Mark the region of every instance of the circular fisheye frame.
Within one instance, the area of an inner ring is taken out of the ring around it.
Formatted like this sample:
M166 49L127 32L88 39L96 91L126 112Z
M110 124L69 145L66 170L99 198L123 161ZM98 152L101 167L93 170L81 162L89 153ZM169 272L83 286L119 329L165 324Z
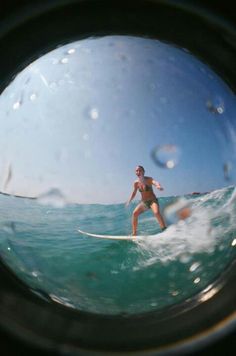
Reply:
M87 354L125 353L150 354L190 353L216 349L227 335L235 333L236 316L235 265L235 199L235 108L235 35L234 20L226 3L210 5L198 0L194 5L179 1L72 1L56 0L33 3L12 1L0 6L0 44L1 48L0 101L1 118L0 149L0 271L2 286L0 293L1 330L3 334L34 350Z

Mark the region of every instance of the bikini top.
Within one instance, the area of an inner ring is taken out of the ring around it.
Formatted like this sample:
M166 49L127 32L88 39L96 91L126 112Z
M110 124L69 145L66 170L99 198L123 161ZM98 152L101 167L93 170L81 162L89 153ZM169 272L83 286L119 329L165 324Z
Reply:
M152 186L150 186L146 184L145 183L145 188L144 189L140 189L139 187L139 192L142 192L147 191L145 192L149 191L153 191L152 188Z

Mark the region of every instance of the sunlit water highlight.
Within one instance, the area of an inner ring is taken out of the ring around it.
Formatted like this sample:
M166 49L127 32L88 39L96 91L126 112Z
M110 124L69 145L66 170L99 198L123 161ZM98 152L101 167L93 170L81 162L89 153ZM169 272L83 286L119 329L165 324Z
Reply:
M32 289L40 295L48 296L55 301L76 309L98 313L114 314L125 313L140 313L159 309L184 301L204 289L223 273L235 256L236 208L234 187L229 187L201 195L183 197L191 206L191 215L186 220L176 222L158 236L159 228L150 211L141 216L139 226L139 234L151 235L138 242L105 240L83 236L77 232L77 228L94 233L119 235L130 234L130 219L134 204L127 209L123 204L109 205L68 205L58 208L47 205L40 205L39 201L0 195L0 251L2 260ZM176 197L160 198L160 205L162 210L168 205L176 201Z

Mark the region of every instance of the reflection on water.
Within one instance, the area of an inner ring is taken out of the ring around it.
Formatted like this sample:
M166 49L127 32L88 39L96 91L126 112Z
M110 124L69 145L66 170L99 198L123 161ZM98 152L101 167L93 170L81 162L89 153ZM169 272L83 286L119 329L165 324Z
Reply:
M124 36L109 36L101 38L90 38L60 47L35 61L18 75L0 96L1 123L0 140L0 237L0 252L2 260L37 294L70 307L98 313L135 313L160 309L188 299L200 292L199 300L206 300L218 292L214 282L235 257L235 125L235 96L223 81L205 65L188 52L155 40ZM147 175L161 182L165 190L158 193L160 207L168 224L168 229L161 233L153 215L148 211L140 217L139 234L147 237L136 242L99 240L80 234L77 229L99 234L129 235L131 231L131 217L136 201L127 209L124 204L130 194L130 188L134 179L133 172L136 165L144 165Z

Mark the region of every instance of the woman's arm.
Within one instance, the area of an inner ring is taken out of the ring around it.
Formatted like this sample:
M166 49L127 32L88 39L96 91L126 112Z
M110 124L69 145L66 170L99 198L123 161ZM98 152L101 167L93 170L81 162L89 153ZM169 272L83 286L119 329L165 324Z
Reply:
M158 182L153 179L152 180L152 184L158 189L162 191L163 189L164 191L164 189L159 182Z
M132 200L133 200L136 195L138 188L137 183L136 185L136 181L134 184L134 188L132 193L129 199L126 203L126 206L128 206Z

